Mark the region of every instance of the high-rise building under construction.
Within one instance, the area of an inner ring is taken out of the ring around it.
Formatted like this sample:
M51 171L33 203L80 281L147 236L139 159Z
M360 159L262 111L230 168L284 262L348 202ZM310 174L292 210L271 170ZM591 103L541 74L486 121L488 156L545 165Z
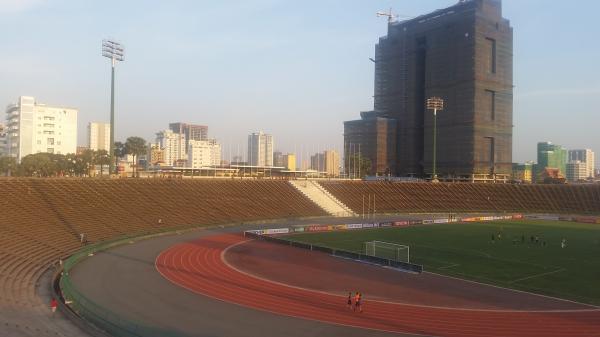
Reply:
M381 37L375 49L375 66L374 111L362 114L362 120L345 122L345 157L352 156L348 149L355 148L357 143L380 144L386 149L363 145L362 155L372 161L373 173L390 173L402 176L428 177L432 174L433 160L433 112L426 110L426 98L441 97L444 101L444 110L437 113L437 172L440 177L476 180L484 180L509 177L512 169L513 41L513 33L509 21L503 18L501 0L464 0L453 6L408 20L388 23L388 36ZM372 126L374 118L388 127L379 134ZM388 141L364 140L369 137L396 137ZM390 126L396 131L391 133Z

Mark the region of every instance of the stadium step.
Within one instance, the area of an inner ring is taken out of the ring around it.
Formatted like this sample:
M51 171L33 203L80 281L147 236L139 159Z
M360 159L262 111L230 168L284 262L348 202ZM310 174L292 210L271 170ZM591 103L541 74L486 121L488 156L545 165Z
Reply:
M339 217L356 216L356 214L348 207L318 184L318 182L311 180L291 180L290 184L303 194L310 200L331 215Z

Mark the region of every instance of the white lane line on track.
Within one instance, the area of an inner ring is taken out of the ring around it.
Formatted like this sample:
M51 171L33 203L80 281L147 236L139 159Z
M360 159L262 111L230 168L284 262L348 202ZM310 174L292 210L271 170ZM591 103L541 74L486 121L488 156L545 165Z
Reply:
M325 324L343 327L355 328L388 333L424 337L432 337L432 335L428 335L411 332L402 332L377 328L366 327L358 325L348 324L328 321L316 318L309 318L297 315L279 312L262 308L258 308L233 301L226 300L218 297L207 294L182 284L177 283L160 271L158 264L158 260L162 254L177 246L175 245L163 251L155 258L155 268L160 275L170 283L177 287L183 288L193 293L221 302L235 305L246 308L246 309L262 311L278 316L289 317L304 320L314 321ZM247 242L243 241L235 244L230 247ZM235 271L239 272L236 268L231 268ZM252 277L255 277L250 274L246 274Z
M454 307L437 306L416 304L403 302L399 302L379 300L368 300L371 302L376 302L401 305L422 308L462 311L512 313L562 313L593 312L600 311L600 307L563 299L507 288L458 278L429 272L423 272L443 277L468 282L500 289L533 295L555 300L563 301L585 306L592 307L589 309L558 309L536 310L521 310L499 309L458 308ZM345 297L345 295L341 295L334 293L306 288L283 283L265 278L249 272L238 269L227 261L226 255L229 250L239 245L245 244L256 240L252 239L241 241L226 247L221 253L221 258L224 264L230 268L238 272L267 282L301 290L341 297Z
M238 303L234 300L229 300L223 299L205 294L200 291L192 289L171 280L172 279L167 278L169 281L177 286L185 288L190 291L198 294L218 300L222 302L230 303L241 306L250 308L254 310L269 312L277 315L293 317L308 320L318 321L333 325L347 326L372 330L385 331L395 333L399 332L396 330L389 331L384 329L376 328L366 328L360 325L349 324L341 323L337 323L334 321L325 321L317 319L311 318L313 317L298 316L294 314L283 313L269 310L269 309L258 308L250 305L246 305ZM221 251L215 252L213 262L221 261L223 267L228 268L222 259L222 254L223 250L219 249ZM167 260L173 260L173 258L168 258L167 255L169 254L165 254L164 259ZM246 242L237 242L239 243L231 244L231 246L238 245ZM169 267L164 271L168 273ZM417 335L419 333L412 333L413 335ZM174 275L175 279L178 278ZM168 250L164 251L168 253ZM232 272L236 272L234 269ZM379 302L378 300L373 302ZM180 254L174 254L177 255L182 255ZM222 271L224 270L220 268Z

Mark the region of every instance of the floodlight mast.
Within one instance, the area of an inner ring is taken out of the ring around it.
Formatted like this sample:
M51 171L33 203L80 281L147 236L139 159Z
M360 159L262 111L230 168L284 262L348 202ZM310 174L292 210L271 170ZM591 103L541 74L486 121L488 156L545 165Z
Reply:
M115 66L117 61L124 61L124 50L123 46L119 43L115 41L105 39L102 42L102 56L106 57L111 59L111 95L110 128L110 140L109 155L110 159L109 168L109 174L116 174L115 168L114 139L114 132L115 128L114 117L114 98Z
M432 97L426 100L427 110L433 110L433 119L434 123L433 136L433 165L432 182L438 182L436 167L437 163L436 164L437 138L437 111L443 110L444 106L444 100L439 97Z

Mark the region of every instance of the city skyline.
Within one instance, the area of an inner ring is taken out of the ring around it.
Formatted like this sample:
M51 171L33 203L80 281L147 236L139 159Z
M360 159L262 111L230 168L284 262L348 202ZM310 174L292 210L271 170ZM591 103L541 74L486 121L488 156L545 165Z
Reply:
M0 56L0 75L11 80L0 83L0 104L9 105L20 95L30 95L47 104L76 106L80 112L78 129L83 131L90 121L107 121L109 110L109 65L100 55L99 45L102 38L115 37L128 48L127 60L117 70L116 140L122 140L128 136L140 136L148 140L167 123L182 120L211 126L211 135L221 141L224 152L239 145L245 147L245 136L253 130L266 129L278 140L276 151L300 153L300 146L313 152L327 148L342 149L342 121L355 118L357 111L369 110L372 105L373 66L367 57L373 57L376 40L385 34L387 26L384 19L375 17L374 12L391 7L401 15L416 15L452 5L457 1L435 1L425 2L376 1L366 4L356 1L344 2L342 19L326 14L340 7L341 1L310 2L290 5L279 1L260 1L251 5L235 2L183 6L160 4L142 10L138 17L123 20L136 6L135 2L119 6L121 13L111 15L104 5L88 2L22 1L2 2L0 9L7 19L0 24L6 33L0 39L11 52ZM599 49L586 42L598 34L598 28L581 24L600 5L586 0L575 6L563 3L505 1L503 15L509 17L515 30L515 50L514 163L535 160L536 142L548 140L564 145L567 149L588 148L600 152L600 142L592 127L581 128L581 122L591 125L599 123L594 113L600 90L598 68L593 61L599 57ZM231 17L217 20L209 16L222 10L233 13ZM166 25L149 29L147 24L160 18ZM14 24L23 20L38 22L30 28ZM191 23L173 22L180 16L196 18ZM85 145L85 133L79 132L78 144ZM71 43L56 43L57 36ZM236 58L227 54L239 49ZM81 25L83 29L73 30L71 25ZM72 20L60 21L67 14ZM557 19L568 24L555 25ZM31 52L35 47L45 52ZM569 63L569 67L552 67ZM536 12L534 20L528 13Z

